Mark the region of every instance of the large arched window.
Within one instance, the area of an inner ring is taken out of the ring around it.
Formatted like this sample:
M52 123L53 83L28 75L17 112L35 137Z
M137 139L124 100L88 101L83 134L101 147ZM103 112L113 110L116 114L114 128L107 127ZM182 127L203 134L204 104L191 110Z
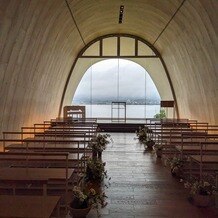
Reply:
M155 85L158 91L161 100L172 100L176 102L175 96L172 87L171 82L164 63L161 57L159 52L150 44L144 40L138 37L130 35L122 34L114 34L100 37L92 41L81 50L78 55L73 65L68 77L63 95L62 100L60 107L59 116L63 107L63 106L71 104L79 84L83 77L83 76L91 66L94 68L94 64L104 60L117 59L121 60L122 59L129 60L138 64L148 73ZM145 72L140 80L144 80ZM169 113L169 117L173 115ZM146 116L150 115L147 112Z
M77 105L86 105L86 115L89 117L93 117L97 118L101 117L106 118L111 118L112 116L111 106L112 102L126 102L126 118L136 118L153 117L160 109L160 96L154 83L145 69L138 64L128 60L120 59L107 59L99 62L93 65L87 70L79 84L75 93L72 104Z

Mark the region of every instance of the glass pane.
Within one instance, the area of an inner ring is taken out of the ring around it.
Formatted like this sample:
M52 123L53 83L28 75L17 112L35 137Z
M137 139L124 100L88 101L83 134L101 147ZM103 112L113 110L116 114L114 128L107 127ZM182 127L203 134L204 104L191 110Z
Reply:
M103 40L103 55L106 56L117 56L117 37L112 37L104 39Z
M100 49L99 51L100 47L100 43L98 40L97 42L91 45L83 54L83 56L99 56L100 54Z
M86 105L86 111L87 117L93 117L112 118L112 111L111 102L126 102L126 118L138 118L153 117L160 109L160 96L154 83L149 75L144 68L132 61L121 59L109 59L97 63L88 69L81 81L77 89L73 100L73 104ZM124 117L124 110L114 110L113 118L118 117Z
M121 37L120 40L120 55L123 56L131 56L135 55L135 39L125 37Z
M72 105L85 105L86 107L86 117L91 117L91 110L92 112L91 103L91 68L89 68L84 75L81 80L78 86L74 95L73 102L72 100Z
M143 56L148 55L155 55L155 54L150 47L143 43L139 41L138 42L138 55L140 56L142 56L145 55Z
M99 62L93 65L92 74L92 94L93 112L92 110L93 116L91 117L102 117L102 116L110 118L111 116L111 103L112 101L116 101L117 97L117 78L116 76L117 66L113 64L114 60L110 59L111 60L107 60ZM105 108L105 110L103 110L103 105Z

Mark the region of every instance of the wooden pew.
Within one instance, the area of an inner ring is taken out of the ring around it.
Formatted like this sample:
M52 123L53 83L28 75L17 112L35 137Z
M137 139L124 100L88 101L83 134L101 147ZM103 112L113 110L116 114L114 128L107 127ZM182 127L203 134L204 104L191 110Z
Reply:
M28 163L28 164L33 166L37 164L37 162L39 167L41 163L43 166L52 167L66 167L77 168L83 156L84 155L79 153L75 154L74 153L58 152L35 152L23 150L24 151L14 152L0 152L0 164L4 165L8 163L9 167L11 163L16 163L16 161L19 161L24 163Z
M68 184L69 180L74 172L74 169L70 169L70 163L72 160L72 154L60 152L56 153L52 152L53 153L31 152L0 152L0 164L4 166L0 170L0 181L10 180L19 181L24 181L29 180L36 181L46 180L51 181L55 180L59 181L58 184L65 184L65 189L67 193L68 188ZM61 166L56 167L57 163L61 163Z
M32 131L30 130L35 131L64 131L62 132L67 131L75 132L77 131L82 132L86 132L93 133L97 132L97 127L81 126L55 126L51 127L47 128L49 127L40 126L36 126L34 127L23 127L22 126L21 131Z
M4 145L4 151L18 152L23 153L25 152L44 153L45 155L51 152L52 152L53 155L55 151L57 155L65 154L64 153L70 154L69 155L68 161L69 167L73 168L77 170L77 172L83 172L85 167L87 158L91 156L91 149L87 149L86 144L84 144L83 140L82 142L73 140L68 140L66 143L66 140L33 139L22 139L24 140L16 139L1 139L0 141L2 141ZM64 163L64 159L62 155L62 158L58 158L56 161L55 157L53 162L51 157L50 160L47 157L47 163L51 166L57 167L61 167L65 166ZM7 146L6 143L10 143Z
M189 146L199 145L199 152L205 147L208 145L210 145L210 148L214 147L215 148L218 141L218 134L200 134L199 132L193 133L189 133L185 132L187 133L182 133L181 144L176 144L178 149L178 145L182 146L181 147L181 152L183 155L184 146L186 146L186 148ZM203 146L202 148L203 142L205 146ZM197 143L199 144L196 144Z
M92 118L90 119L75 119L77 120L69 119L61 118L57 118L55 119L51 119L51 126L77 126L75 125L80 126L93 127L97 127L97 119Z
M207 155L202 153L201 155L190 155L191 161L191 167L195 162L198 166L199 164L199 171L200 179L202 179L203 173L209 171L216 173L215 172L217 171L218 167L218 155ZM190 175L192 175L192 171L190 169ZM192 169L192 167L189 168Z
M197 130L182 128L184 129L178 129L172 128L174 129L164 129L160 131L156 132L154 132L156 141L159 143L162 143L170 145L174 143L178 143L182 142L182 134L186 133L189 134L190 132L190 136L197 135L201 135L203 136L207 134L206 130Z
M88 136L92 137L96 135L97 134L97 130L96 128L82 127L77 127L71 126L73 127L66 126L68 127L62 126L56 126L51 128L43 127L22 127L21 130L23 132L31 132L29 131L36 132L45 132L50 133L55 132L60 134L58 135L64 134L62 135L73 134L86 134Z
M0 152L0 164L5 163L9 167L23 164L26 167L37 167L37 165L41 165L43 167L50 167L54 166L53 164L61 163L62 167L66 169L66 175L71 162L79 161L77 160L78 156L74 154L67 153L61 152L36 152L26 151L22 151L20 152Z
M216 140L218 139L218 135L216 134L208 134L208 127L210 128L210 125L205 128L204 129L201 127L202 123L200 123L200 128L198 129L195 125L196 129L184 127L180 128L174 127L176 128L162 128L162 127L157 130L158 140L157 138L156 142L161 144L165 146L164 147L168 149L168 153L170 157L179 151L182 153L183 149L183 144L188 145L188 143L193 145L194 141L195 143L203 141ZM180 145L181 149L179 150L178 151ZM156 133L154 129L154 134Z
M200 154L201 150L202 151L206 154L215 154L217 151L218 134L204 134L201 132L184 132L181 137L181 141L178 141L174 142L175 148L175 149L181 153L181 156L189 154ZM203 143L205 143L203 147L202 146Z
M203 137L203 135L211 135L211 137L214 135L216 138L216 134L211 134L208 131L209 128L201 128L201 126L198 130L198 128L192 129L194 128L161 128L163 127L156 129L153 130L154 138L160 143L169 143L167 144L177 143L181 142L180 138L182 138L182 134L186 134L186 135L190 134L190 137L186 137L188 138L192 138L195 134Z
M203 143L195 141L191 141L193 142L183 142L183 144L181 145L176 145L176 149L181 153L184 155L193 155L197 154L198 155L202 152L204 154L214 154L218 155L218 141L207 141Z
M1 188L8 188L8 187L13 189L13 193L15 196L16 192L16 189L25 187L25 191L28 191L26 187L27 184L31 189L37 187L37 189L39 189L43 190L43 194L47 196L47 185L51 184L54 181L59 181L59 183L65 182L65 188L67 188L67 182L70 181L74 171L73 169L68 169L68 173L67 174L66 169L56 168L29 168L28 165L25 167L6 167L0 168L0 180Z
M43 140L49 139L58 141L60 138L63 142L65 139L66 143L70 140L79 141L83 141L84 143L88 143L94 136L95 135L84 132L75 132L67 131L69 132L61 131L56 131L34 132L29 132L23 131L21 132L3 132L3 139L7 139L9 136L12 140L12 136L16 139L21 139L25 140L34 139L45 139Z
M40 137L23 139L25 134L29 135L29 133L34 134L36 133L26 132L22 132L20 135L20 132L9 132L9 136L14 135L15 137L17 136L22 139L8 139L7 136L7 132L2 136L4 137L3 142L3 147L4 151L28 150L41 151L53 151L66 152L82 154L85 156L90 152L90 149L87 149L88 143L91 140L83 140L85 139L79 140L73 139L71 138L61 139L54 137L46 138L48 137Z
M16 196L4 195L0 195L0 217L9 218L49 218L57 205L60 199L60 196Z

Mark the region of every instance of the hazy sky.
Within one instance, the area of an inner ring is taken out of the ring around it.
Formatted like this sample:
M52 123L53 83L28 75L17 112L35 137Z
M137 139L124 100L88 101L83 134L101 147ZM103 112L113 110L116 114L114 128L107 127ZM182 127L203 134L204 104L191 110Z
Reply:
M147 98L152 98L159 99L160 97L158 92L152 80L147 72L139 65L131 61L126 60L122 59L109 59L97 63L90 67L84 75L76 91L74 98L76 100L90 99L91 95L93 99L101 99L116 98L120 97L140 99L140 98L145 99L145 94Z

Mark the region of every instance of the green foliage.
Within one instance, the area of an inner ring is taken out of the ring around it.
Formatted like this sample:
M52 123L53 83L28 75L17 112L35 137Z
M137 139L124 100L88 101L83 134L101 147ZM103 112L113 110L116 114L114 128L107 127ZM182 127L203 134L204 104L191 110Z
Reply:
M140 126L138 131L136 131L136 134L140 142L145 144L148 140L148 132L149 130L147 126L144 126L143 128Z
M166 118L166 113L164 109L161 109L159 114L158 112L155 116L154 114L154 118L161 119Z
M172 171L173 170L177 168L182 168L185 162L184 160L179 157L175 157L177 156L173 157L170 161L170 166Z
M207 181L201 180L197 180L195 181L189 182L185 182L184 184L185 188L190 189L190 194L193 195L197 194L204 195L212 195L216 193L216 187L212 185L212 184Z
M154 146L155 150L162 150L163 149L163 145L161 144L155 144L155 148Z
M99 214L99 210L98 212L99 206L100 204L102 208L106 206L107 204L107 202L105 202L105 198L107 198L107 197L104 192L100 193L96 193L96 192L93 188L86 190L85 190L78 186L74 186L73 190L73 197L71 203L70 201L70 206L71 208L82 209L86 208L90 206L93 208L97 209L98 216Z
M89 159L87 163L85 175L85 180L88 181L99 181L99 182L103 181L104 178L107 178L107 171L105 169L105 163L102 162L102 161L94 159Z
M101 152L106 149L106 145L110 143L110 140L112 143L112 139L110 135L111 134L98 134L97 136L93 137L89 143L89 147L92 148L93 151Z

